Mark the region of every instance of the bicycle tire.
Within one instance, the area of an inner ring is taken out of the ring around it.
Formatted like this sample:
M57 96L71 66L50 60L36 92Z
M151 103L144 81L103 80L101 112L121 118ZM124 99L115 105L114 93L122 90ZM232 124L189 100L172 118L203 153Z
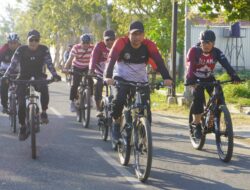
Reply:
M145 182L148 178L149 176L151 171L152 161L152 153L153 149L152 142L152 138L151 127L146 117L141 117L134 128L134 134L133 132L134 138L134 149L135 169L135 173L140 182ZM146 169L142 170L142 164L139 160L139 159L142 155L146 155L146 159L145 168ZM138 134L138 138L136 138L136 133ZM141 139L141 143L140 141ZM143 139L143 143L142 141Z
M189 117L189 135L191 143L194 149L198 150L202 150L203 147L205 143L206 139L206 135L204 134L202 134L200 139L196 138L195 135L195 128L192 124L193 120L193 114L191 109L190 108ZM202 124L204 124L204 118L202 118ZM192 108L192 105L191 106Z
M35 130L36 126L36 118L35 120L36 114L36 110L34 105L30 105L29 108L29 124L31 136L31 147L32 155L32 159L36 159L36 128Z
M90 115L90 107L91 109L90 102L90 91L87 87L83 92L82 100L83 104L83 106L81 106L82 123L82 125L84 128L88 128L89 127Z
M131 124L127 123L125 119L125 118L124 114L122 117L121 130L121 140L117 145L118 156L120 161L121 165L125 166L128 165L130 159L131 149L130 139L131 137L131 128L132 130Z
M108 112L107 108L104 104L105 101L102 100L101 105L103 105L103 107L105 114L104 112L104 117L100 118L101 120L102 118L102 121L99 127L100 127L101 138L103 141L107 141L108 136L109 132L108 117Z
M82 112L81 108L76 108L76 118L77 122L81 123L82 121Z
M11 94L11 96L9 98L9 109L10 107L9 112L10 110L9 116L11 131L14 133L16 133L16 127L17 111L16 96L15 94Z
M226 105L223 105L219 106L219 116L217 121L218 129L215 133L216 140L217 150L220 160L221 160L224 162L228 162L231 160L233 153L234 142L233 129L230 113ZM227 141L228 141L227 146L225 152L223 149L223 143L221 142L222 138L220 137L224 136ZM222 124L225 123L225 132L222 132ZM222 115L224 115L224 118L222 118Z

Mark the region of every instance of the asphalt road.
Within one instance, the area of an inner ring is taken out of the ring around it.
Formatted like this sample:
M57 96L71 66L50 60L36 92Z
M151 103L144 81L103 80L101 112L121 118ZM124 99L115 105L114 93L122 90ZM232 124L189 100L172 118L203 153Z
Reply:
M147 183L143 184L137 181L134 174L133 167L133 161L126 167L121 166L118 161L117 153L112 151L110 141L103 142L100 138L94 111L92 112L90 125L89 129L82 128L80 123L76 122L75 113L69 112L69 102L68 97L69 91L69 87L65 82L55 83L50 85L50 103L48 112L50 121L49 124L41 127L41 131L37 135L37 140L38 158L35 160L31 159L31 155L30 138L23 142L18 141L18 137L10 132L9 123L7 115L0 114L0 148L1 152L0 157L0 190L80 190L84 189L91 190L119 189L123 190L136 189L207 189L218 189L222 190L233 189L250 189L250 150L248 144L235 144L234 155L231 163L224 163L219 160L215 145L214 138L211 134L202 151L198 151L193 149L189 140L187 128L185 124L185 120L177 113L172 114L176 116L169 116L159 113L154 113L152 129L153 131L153 145L154 147L152 171Z

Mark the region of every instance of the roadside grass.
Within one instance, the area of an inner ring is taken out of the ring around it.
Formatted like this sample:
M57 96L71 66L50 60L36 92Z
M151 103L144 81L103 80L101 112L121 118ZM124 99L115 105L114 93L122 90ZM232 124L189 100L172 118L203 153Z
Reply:
M171 115L177 115L183 118L184 117L188 118L189 111L189 107L185 106L180 106L176 104L168 104L167 102L166 95L162 94L157 91L155 91L155 92L151 94L151 110L153 111L162 112ZM234 128L241 127L250 127L250 115L243 114L237 114L231 113L231 115L233 126Z
M188 115L189 111L189 108L185 106L179 106L176 104L168 104L167 101L166 95L162 94L161 94L157 91L155 91L155 92L151 94L151 110L154 111L163 111L170 114L179 114L184 116Z

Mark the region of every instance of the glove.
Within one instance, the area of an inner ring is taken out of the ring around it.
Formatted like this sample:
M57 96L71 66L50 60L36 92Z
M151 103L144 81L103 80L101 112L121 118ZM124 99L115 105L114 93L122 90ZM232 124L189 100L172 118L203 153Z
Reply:
M61 81L61 76L57 75L54 75L53 78L53 80L57 82L57 81Z
M194 85L197 83L197 79L189 78L191 79L186 79L186 81L185 86Z
M237 74L231 76L231 80L234 82L241 82L241 80Z
M95 75L95 71L91 69L88 71L88 75L94 76Z
M1 82L4 83L8 83L9 81L9 76L5 75L3 75L1 79Z

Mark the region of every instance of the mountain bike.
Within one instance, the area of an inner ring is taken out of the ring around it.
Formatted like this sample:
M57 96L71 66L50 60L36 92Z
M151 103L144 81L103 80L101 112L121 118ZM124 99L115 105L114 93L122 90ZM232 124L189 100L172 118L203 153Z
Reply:
M190 132L189 134L192 146L198 150L202 150L206 139L206 135L210 133L214 133L216 142L217 152L220 159L224 162L229 162L231 159L233 154L234 140L233 129L231 117L230 113L224 101L223 93L221 85L228 83L232 83L232 80L225 81L221 81L217 80L212 82L198 82L194 84L204 87L209 86L214 86L212 94L205 106L204 111L202 114L202 120L201 124L202 132L201 138L195 137L196 127L193 123L193 114L192 109L190 109L189 118L189 126Z
M88 128L90 119L91 107L91 90L89 84L89 79L90 81L92 77L96 77L96 75L94 74L89 74L86 72L69 71L68 73L71 75L77 74L78 75L82 77L82 79L78 88L77 93L78 91L78 97L76 101L75 99L75 105L77 112L76 110L77 121L82 123L82 125L84 128Z
M26 132L27 138L30 134L31 136L31 153L32 159L36 159L36 133L40 131L40 113L38 103L39 96L37 94L35 90L35 85L46 84L52 83L54 81L53 79L45 80L35 80L33 76L31 79L32 80L10 80L14 83L18 85L19 84L25 84L28 88L28 93L26 97L26 116L27 128Z
M134 83L121 81L117 81L115 85L119 86L120 85L127 85L133 88L135 90L131 90L127 98L127 103L125 107L122 115L120 133L121 131L121 137L117 145L117 149L119 158L121 164L125 166L129 163L131 150L133 149L134 161L134 165L135 173L138 179L142 182L146 181L150 174L152 162L152 140L151 127L149 122L147 118L148 114L147 111L148 105L142 101L142 97L145 96L145 90L149 88L149 83Z
M109 130L111 134L112 124L112 118L110 114L111 112L112 101L113 97L111 89L110 88L112 87L108 86L104 81L105 91L105 96L103 96L101 101L102 111L104 112L103 115L98 118L98 122L99 130L101 135L101 139L105 141L107 140L109 132ZM112 138L112 136L110 133L110 138Z

